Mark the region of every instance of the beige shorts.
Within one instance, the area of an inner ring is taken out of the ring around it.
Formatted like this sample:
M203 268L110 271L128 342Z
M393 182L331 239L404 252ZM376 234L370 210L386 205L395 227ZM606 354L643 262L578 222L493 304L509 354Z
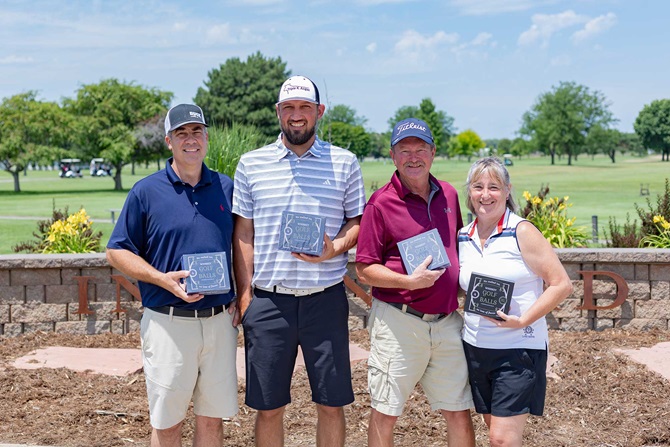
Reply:
M400 416L406 401L418 382L420 383L433 410L459 411L474 407L468 377L468 371L461 339L463 320L459 312L454 312L438 321L427 322L374 298L368 325L371 338L371 347L368 363L368 382L372 407L385 415Z
M142 355L147 388L151 425L157 429L167 429L183 421L192 399L195 415L220 418L234 416L238 410L236 355L238 329L232 326L232 316L226 311L209 318L172 317L145 308L141 323Z

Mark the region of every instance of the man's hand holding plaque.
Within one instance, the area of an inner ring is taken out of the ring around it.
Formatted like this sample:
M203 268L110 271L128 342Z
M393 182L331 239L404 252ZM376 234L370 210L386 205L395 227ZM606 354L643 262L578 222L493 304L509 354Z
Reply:
M279 250L318 256L322 254L323 249L326 218L309 214L285 211L282 214L279 245Z
M189 276L184 279L187 294L193 294L197 293L205 295L218 294L226 293L230 291L230 280L227 261L227 257L225 252L217 252L213 253L187 254L182 256L182 270L189 270Z
M429 270L433 270L448 267L451 265L447 255L439 233L436 228L399 242L398 246L407 274L411 275L422 262L427 259L429 255L432 256L432 260L428 267Z
M479 274L473 272L469 282L464 309L467 312L477 314L497 320L504 320L497 314L498 310L508 314L509 312L514 284L513 282L498 278Z

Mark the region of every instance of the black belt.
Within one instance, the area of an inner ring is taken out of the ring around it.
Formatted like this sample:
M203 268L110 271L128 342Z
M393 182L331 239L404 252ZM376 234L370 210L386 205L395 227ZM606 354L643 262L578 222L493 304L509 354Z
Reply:
M254 295L261 297L271 297L275 295L291 296L298 297L312 296L331 291L336 288L342 286L342 282L338 282L338 283L328 287L322 289L313 293L302 294L298 294L284 293L277 292L278 286L274 286L268 289L262 288L254 287Z
M404 305L403 303L389 302L386 303L404 312L415 316L423 320L425 315L436 315L434 314L429 314L420 312L414 309L408 305ZM431 321L436 321L440 320L449 314L444 313L438 314L437 313L438 317Z
M221 313L231 305L231 303L227 303L229 304L216 306L210 308L197 310L186 309L170 306L150 307L151 310L159 313L182 317L201 318L205 318L217 315L217 314Z

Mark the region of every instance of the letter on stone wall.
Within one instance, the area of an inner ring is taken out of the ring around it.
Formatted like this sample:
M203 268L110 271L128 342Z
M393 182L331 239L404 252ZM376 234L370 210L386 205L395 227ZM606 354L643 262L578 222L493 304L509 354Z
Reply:
M583 276L584 290L583 305L577 309L584 310L604 310L613 308L623 304L628 296L629 290L628 286L624 278L614 272L604 271L577 271ZM597 306L594 301L593 296L593 277L596 275L608 276L613 279L617 286L617 292L616 297L613 303L607 306Z
M78 309L76 314L93 314L94 312L88 308L88 281L94 277L88 276L74 276L74 278L78 283Z
M137 300L141 300L140 292L137 286L136 286L123 276L119 275L110 275L116 284L116 309L113 311L117 313L126 312L126 309L122 308L120 304L121 300L121 286L127 291Z

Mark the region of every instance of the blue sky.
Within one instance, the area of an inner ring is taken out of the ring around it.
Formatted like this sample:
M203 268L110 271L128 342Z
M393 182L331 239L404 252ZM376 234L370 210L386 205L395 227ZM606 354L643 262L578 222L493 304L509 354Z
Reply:
M114 1L92 0L44 1L0 0L0 99L29 90L38 90L40 99L55 100L74 96L77 87L111 77L173 92L176 102L190 102L210 71L231 57L245 58L258 50L267 57L281 57L293 74L305 74L318 84L327 105L346 104L368 119L367 128L386 132L388 120L401 105L417 105L426 96L453 118L459 131L471 128L484 138L515 137L522 114L532 106L537 97L562 81L574 81L605 94L621 131L630 132L637 113L652 100L670 97L670 28L667 24L670 2L663 0L311 0Z

